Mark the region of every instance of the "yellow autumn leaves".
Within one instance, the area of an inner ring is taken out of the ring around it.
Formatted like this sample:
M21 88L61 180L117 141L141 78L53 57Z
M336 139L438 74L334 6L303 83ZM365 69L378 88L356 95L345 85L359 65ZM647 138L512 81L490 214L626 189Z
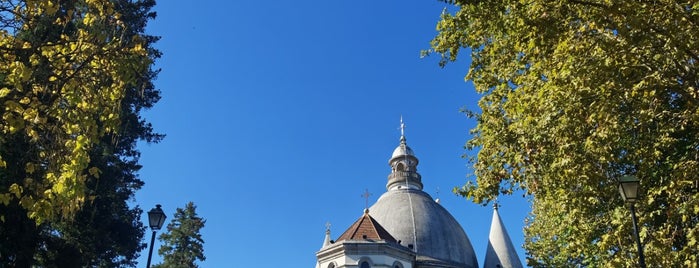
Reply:
M95 143L106 134L118 131L120 119L120 104L124 94L125 87L133 85L149 68L151 61L139 38L121 39L126 28L109 0L87 0L71 2L25 0L15 4L14 12L0 11L5 18L10 17L19 22L16 29L0 29L0 48L3 52L0 58L0 176L0 180L8 180L1 185L10 185L7 189L0 187L0 205L6 205L12 200L17 201L37 223L57 217L69 216L78 210L86 197L85 188L86 176L99 177L99 169L89 166L90 160L89 152ZM16 150L22 150L23 156L18 158Z

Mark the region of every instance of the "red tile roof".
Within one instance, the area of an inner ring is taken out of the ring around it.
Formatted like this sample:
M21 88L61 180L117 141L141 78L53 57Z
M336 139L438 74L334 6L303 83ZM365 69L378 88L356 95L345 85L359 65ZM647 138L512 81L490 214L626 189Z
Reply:
M365 210L365 213L342 234L336 241L351 240L364 240L375 241L384 240L384 241L396 243L396 239L368 214L368 210Z

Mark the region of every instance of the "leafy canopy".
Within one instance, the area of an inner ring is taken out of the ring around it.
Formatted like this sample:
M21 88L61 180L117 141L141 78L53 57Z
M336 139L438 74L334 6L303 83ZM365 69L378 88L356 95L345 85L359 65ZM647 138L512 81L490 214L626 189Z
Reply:
M140 117L140 110L149 108L158 101L160 94L152 84L158 71L149 69L161 53L150 46L159 38L144 34L146 23L156 15L150 10L155 4L154 0L68 1L23 1L1 0L0 5L0 26L3 42L0 71L0 98L2 118L0 122L0 155L2 162L0 169L0 267L134 267L140 251L146 246L141 242L145 229L140 221L141 209L128 205L136 192L144 183L137 177L139 152L136 148L136 141L158 142L163 136L153 132L151 125ZM90 141L78 148L72 147L81 136L75 129L91 134ZM120 94L118 98L106 100L101 94ZM19 73L12 66L25 66L26 73ZM62 180L47 180L62 171ZM72 171L64 168L69 160L72 165ZM100 118L110 114L115 115L105 121ZM74 129L66 127L69 122Z
M9 186L0 188L0 205L7 205L15 199L37 223L61 217L74 215L86 199L86 181L88 177L98 178L101 172L99 168L90 165L90 150L102 137L119 129L121 112L120 107L126 88L137 86L140 78L149 71L152 61L144 37L131 29L115 5L118 1L98 0L60 1L42 0L0 0L0 103L0 174L3 180L14 181ZM16 145L26 145L27 151L14 151Z
M692 1L521 0L447 1L459 9L452 13L445 11L437 25L438 35L433 39L431 52L440 54L442 66L457 59L464 50L471 53L472 62L466 78L472 81L481 97L478 103L480 111L469 112L478 121L465 147L478 153L471 158L477 183L468 182L456 192L482 205L493 200L500 194L510 194L519 189L524 191L531 197L532 209L525 228L528 265L547 266L633 267L637 256L629 214L617 192L617 179L626 173L641 179L642 198L636 205L647 264L652 266L682 267L699 263L699 101L699 81L697 69L699 52L699 3Z

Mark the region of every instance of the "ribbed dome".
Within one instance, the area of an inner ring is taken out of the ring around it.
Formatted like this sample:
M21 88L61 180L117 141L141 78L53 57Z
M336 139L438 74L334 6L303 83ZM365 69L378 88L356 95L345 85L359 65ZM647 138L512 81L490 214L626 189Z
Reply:
M436 202L426 193L420 190L403 188L386 191L369 210L369 214L404 246L412 245L417 254L418 261L428 262L436 267L454 267L478 267L476 256L472 246L466 234L460 225L446 209Z
M411 156L415 156L415 155L412 149L403 142L399 145L399 146L395 148L392 154L391 158L401 157L404 156L408 155ZM404 141L404 138L401 140Z

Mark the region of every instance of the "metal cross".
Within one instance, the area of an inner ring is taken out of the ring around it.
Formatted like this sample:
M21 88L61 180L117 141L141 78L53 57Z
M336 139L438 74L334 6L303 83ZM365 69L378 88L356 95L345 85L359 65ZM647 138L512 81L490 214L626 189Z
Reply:
M404 136L404 133L405 125L402 118L402 114L400 117L400 124L401 136Z
M326 225L326 231L330 231L331 223L330 222L326 222L325 227Z
M369 193L368 189L365 189L365 192L361 196L365 198L365 208L368 208L368 199L370 195L371 197L371 193Z

